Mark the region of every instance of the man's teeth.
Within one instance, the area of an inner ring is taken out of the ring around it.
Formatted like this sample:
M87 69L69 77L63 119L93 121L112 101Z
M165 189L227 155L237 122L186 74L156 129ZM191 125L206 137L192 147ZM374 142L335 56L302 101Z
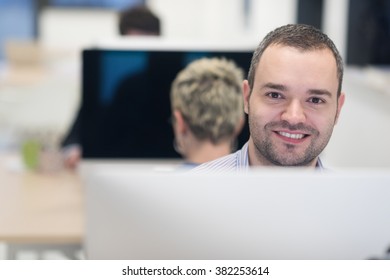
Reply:
M277 132L281 135L288 138L297 139L301 139L306 135L302 134L293 134L285 132Z

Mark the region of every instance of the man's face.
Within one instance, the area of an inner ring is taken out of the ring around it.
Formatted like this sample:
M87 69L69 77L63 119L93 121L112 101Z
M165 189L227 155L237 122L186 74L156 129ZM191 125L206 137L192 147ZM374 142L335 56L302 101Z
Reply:
M251 165L307 166L315 166L318 156L326 146L331 136L333 129L344 101L344 94L337 98L338 81L336 63L331 51L327 49L307 51L303 52L295 48L276 45L271 45L263 53L256 70L253 88L251 94L247 80L243 83L244 108L249 117L249 124L251 135L249 143L249 159Z

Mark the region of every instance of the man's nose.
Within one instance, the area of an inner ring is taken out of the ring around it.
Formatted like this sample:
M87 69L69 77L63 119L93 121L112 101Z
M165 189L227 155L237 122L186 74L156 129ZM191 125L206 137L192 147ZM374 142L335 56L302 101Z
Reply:
M303 123L306 121L306 117L304 109L300 101L298 100L292 100L292 101L288 103L286 107L282 113L281 119L288 122L288 123L293 124Z

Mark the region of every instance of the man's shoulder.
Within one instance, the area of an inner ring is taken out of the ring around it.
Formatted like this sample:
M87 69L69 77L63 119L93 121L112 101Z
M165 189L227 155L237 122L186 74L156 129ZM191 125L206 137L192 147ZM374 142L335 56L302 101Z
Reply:
M241 149L235 152L217 159L204 163L191 170L194 172L201 173L219 172L223 172L240 171L247 170L249 165L248 160L248 141Z
M238 155L237 152L230 154L222 157L202 164L193 169L192 168L192 172L221 172L236 171L238 168L237 159Z

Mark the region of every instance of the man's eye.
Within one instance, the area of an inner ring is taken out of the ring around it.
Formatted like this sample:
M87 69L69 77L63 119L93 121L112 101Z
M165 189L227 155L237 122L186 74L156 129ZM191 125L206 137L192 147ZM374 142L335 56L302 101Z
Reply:
M324 103L325 102L321 99L317 97L313 97L309 99L309 102L316 104Z
M270 92L272 93L268 93L267 95L272 98L275 99L279 99L283 97L278 93L276 92Z

